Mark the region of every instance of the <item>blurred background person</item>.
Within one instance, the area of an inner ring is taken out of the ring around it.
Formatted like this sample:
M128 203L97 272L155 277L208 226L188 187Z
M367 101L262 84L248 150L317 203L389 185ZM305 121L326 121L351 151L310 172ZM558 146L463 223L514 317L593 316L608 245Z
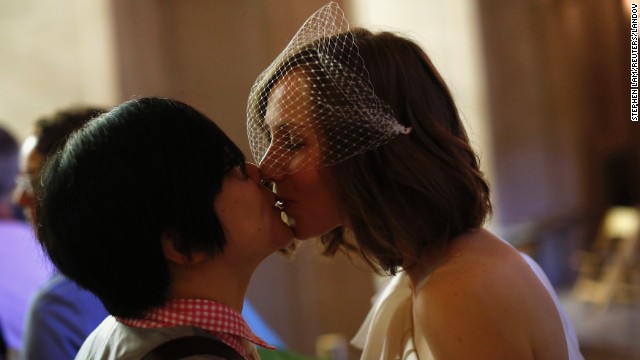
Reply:
M107 315L102 303L91 293L81 288L75 283L56 271L40 289L32 301L27 315L20 358L27 360L50 359L73 359L87 336L91 333ZM39 119L35 123L33 132L22 145L20 161L20 180L15 192L15 200L23 209L28 220L33 224L37 223L35 216L36 199L34 195L34 188L39 186L40 173L47 158L63 145L69 135L94 117L105 111L103 108L84 106L75 106L62 109Z
M50 275L51 266L37 244L31 226L22 219L21 210L12 203L11 196L18 173L19 147L14 137L5 129L0 126L0 245L1 249L0 254L0 359L15 359L21 347L24 323L29 301ZM22 182L24 178L18 178L18 182Z

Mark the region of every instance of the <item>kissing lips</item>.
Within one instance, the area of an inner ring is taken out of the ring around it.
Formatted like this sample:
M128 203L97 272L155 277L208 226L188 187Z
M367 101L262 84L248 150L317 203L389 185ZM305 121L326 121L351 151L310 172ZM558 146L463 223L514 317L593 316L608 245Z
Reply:
M290 227L293 228L295 227L295 219L287 214L285 211L284 201L280 200L277 200L274 205L274 206L280 210L281 220Z

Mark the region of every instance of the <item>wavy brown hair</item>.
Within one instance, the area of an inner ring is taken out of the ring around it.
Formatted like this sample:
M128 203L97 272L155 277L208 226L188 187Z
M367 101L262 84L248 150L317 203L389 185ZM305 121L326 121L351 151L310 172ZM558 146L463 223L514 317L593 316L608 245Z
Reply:
M336 196L344 225L322 236L321 240L325 247L324 254L330 256L341 250L358 253L378 272L395 273L401 268L411 266L419 256L427 251L441 251L455 237L467 231L481 227L491 212L489 186L479 168L479 159L472 148L450 91L424 51L413 41L389 32L373 33L360 27L349 32L318 40L286 59L262 80L260 99L248 104L264 117L271 88L288 72L303 66L317 72L325 71L316 64L326 61L326 55L317 51L331 44L355 42L377 97L390 106L397 120L403 125L412 129L409 135L399 135L389 143L325 167L323 174ZM366 127L357 116L350 117L335 113L332 118L317 122L323 149L328 154L343 154L339 149L332 149L331 130L338 124L350 122L359 127L360 136L375 138L375 129ZM330 89L323 93L322 103L339 108L344 105L344 99L338 96L340 85L332 82L330 75L309 78L318 87ZM331 53L333 59L350 67L349 53ZM269 139L268 128L264 126L264 138ZM311 107L316 111L318 104L312 102Z
M389 143L326 168L325 175L340 201L339 207L348 230L340 227L321 237L327 255L332 255L342 248L358 251L375 269L394 274L402 267L410 266L424 251L441 251L454 238L470 230L481 227L491 212L489 186L479 167L479 159L472 148L450 91L424 51L413 41L389 32L373 33L364 29L354 29L351 35L342 34L337 36L353 36L366 66L376 95L392 108L398 121L413 130L407 135L399 135Z

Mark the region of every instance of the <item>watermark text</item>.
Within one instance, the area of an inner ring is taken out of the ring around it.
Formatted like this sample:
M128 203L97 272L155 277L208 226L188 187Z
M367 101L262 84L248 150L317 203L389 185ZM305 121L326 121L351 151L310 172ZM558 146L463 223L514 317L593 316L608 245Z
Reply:
M638 107L639 103L638 88L638 58L639 54L638 25L638 4L634 3L631 3L631 24L630 28L631 32L630 36L631 50L630 87L630 99L631 121L638 121L639 108Z

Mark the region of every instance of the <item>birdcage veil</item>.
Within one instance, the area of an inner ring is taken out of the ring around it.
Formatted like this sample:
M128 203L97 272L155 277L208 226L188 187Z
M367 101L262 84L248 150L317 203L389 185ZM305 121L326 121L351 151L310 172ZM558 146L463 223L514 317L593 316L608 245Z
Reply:
M338 5L332 2L316 11L301 27L286 47L271 64L259 75L250 92L247 110L247 129L252 156L259 166L268 166L272 173L289 173L300 170L331 165L384 144L399 134L408 133L409 129L398 123L389 107L376 97L366 68L344 14Z

